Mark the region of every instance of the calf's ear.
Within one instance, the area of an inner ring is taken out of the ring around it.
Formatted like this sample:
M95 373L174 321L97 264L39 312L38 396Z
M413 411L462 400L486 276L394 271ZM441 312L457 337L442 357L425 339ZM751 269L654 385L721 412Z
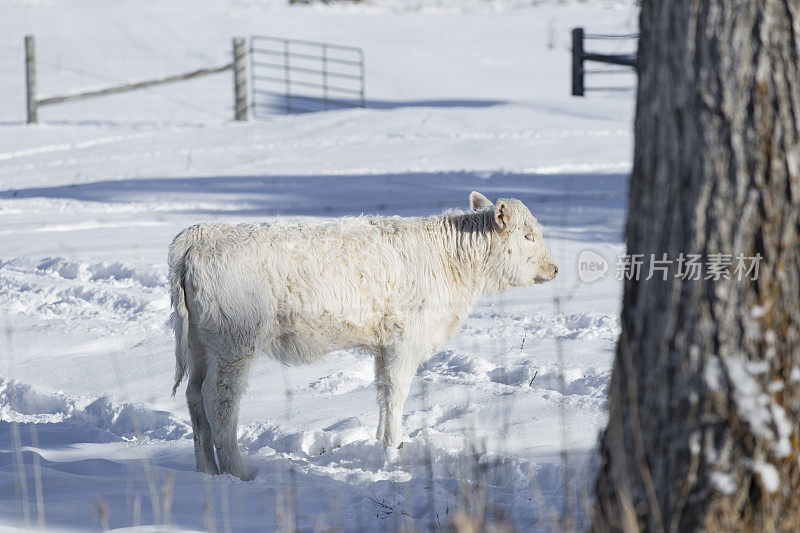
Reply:
M498 199L498 200L495 206L495 221L500 230L505 231L510 227L513 216L513 208L510 202L505 199Z
M469 197L471 210L480 210L489 207L493 205L491 201L483 195L476 191L472 191Z

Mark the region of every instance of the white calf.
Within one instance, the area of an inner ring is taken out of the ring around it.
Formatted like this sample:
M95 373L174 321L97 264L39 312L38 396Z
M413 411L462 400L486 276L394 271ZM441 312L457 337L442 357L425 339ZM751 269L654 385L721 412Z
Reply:
M238 407L255 354L264 354L288 365L307 364L338 348L361 348L374 355L380 416L376 437L392 448L401 444L403 408L416 368L442 348L476 300L485 294L553 279L558 270L544 244L538 222L518 199L499 199L495 205L478 192L470 194L471 211L426 218L374 217L343 218L315 224L280 222L272 224L199 224L181 231L168 249L177 362L173 394L186 374L190 374L186 394L193 427L197 469L207 473L225 472L249 480L254 474L245 469L236 442Z

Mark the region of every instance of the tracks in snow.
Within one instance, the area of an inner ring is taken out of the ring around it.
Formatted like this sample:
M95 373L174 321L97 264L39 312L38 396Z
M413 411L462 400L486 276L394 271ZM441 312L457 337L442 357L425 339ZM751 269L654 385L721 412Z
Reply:
M109 323L112 330L118 325L128 324L140 328L160 330L165 327L169 309L165 270L156 266L138 267L119 262L96 262L72 260L61 257L51 257L36 261L17 259L0 262L0 308L15 313L50 320L59 320L76 325L82 322Z

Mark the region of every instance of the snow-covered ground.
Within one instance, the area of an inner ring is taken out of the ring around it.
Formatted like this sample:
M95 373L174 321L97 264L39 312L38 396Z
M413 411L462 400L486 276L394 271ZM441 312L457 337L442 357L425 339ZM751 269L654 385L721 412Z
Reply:
M613 278L613 258L622 251L635 78L629 74L590 78L588 84L615 87L580 98L569 97L569 29L581 25L594 32L635 32L636 13L631 1L533 2L518 0L373 0L360 4L293 6L278 0L0 1L0 500L0 528L35 527L40 510L49 529L77 530L165 523L187 530L353 529L436 528L465 506L513 522L519 530L550 530L567 511L583 524L594 446L606 417L604 402L618 324L621 284ZM290 369L266 360L257 362L242 409L239 442L259 473L253 482L195 473L188 413L182 395L170 398L174 361L166 283L166 247L179 229L201 220L253 221L279 217L321 217L363 213L412 216L465 207L473 188L491 197L521 198L539 219L561 275L553 282L484 299L444 350L419 369L404 413L405 443L397 454L386 454L373 438L377 419L371 360L355 352L332 353L324 364ZM230 73L160 88L41 108L39 126L25 126L23 35L35 34L40 94L50 96L227 63L231 37L263 34L361 46L366 56L367 108L232 123ZM610 259L610 276L591 285L578 282L577 256L588 248Z

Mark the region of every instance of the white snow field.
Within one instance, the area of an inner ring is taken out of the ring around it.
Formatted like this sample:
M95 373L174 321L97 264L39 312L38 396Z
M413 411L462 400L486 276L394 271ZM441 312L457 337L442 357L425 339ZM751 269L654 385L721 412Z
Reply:
M593 32L629 33L637 29L633 1L535 2L520 0L371 0L360 4L290 5L283 0L81 0L0 0L0 499L0 529L45 527L65 531L131 528L240 531L425 530L441 528L462 509L523 531L586 526L596 440L606 420L605 399L618 324L622 284L614 278L615 257L622 252L635 80L632 74L589 77L587 85L608 87L581 98L570 97L569 29L580 25ZM238 440L248 462L260 470L253 482L195 473L191 430L182 388L171 398L174 362L166 273L166 247L181 228L200 221L258 221L284 217L322 217L365 214L419 216L465 207L473 188L491 197L519 197L539 219L560 273L556 281L483 299L448 345L418 371L404 412L404 447L388 454L374 438L378 415L370 358L355 352L336 352L319 365L291 369L265 359L257 362L242 407ZM47 97L227 63L231 37L260 34L362 46L366 59L367 108L274 117L240 124L232 121L231 72L169 86L40 108L40 125L25 126L23 36L36 35L39 93ZM590 285L578 281L577 256L588 248L609 259L609 276ZM612 41L596 44L617 51Z

